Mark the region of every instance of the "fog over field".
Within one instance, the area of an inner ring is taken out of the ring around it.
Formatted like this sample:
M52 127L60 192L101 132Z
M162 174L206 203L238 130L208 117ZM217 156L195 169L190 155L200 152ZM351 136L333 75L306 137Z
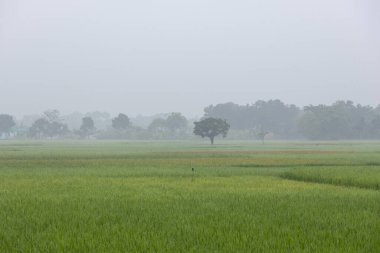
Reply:
M0 0L0 252L162 252L166 253L211 252L311 252L380 253L380 0L80 0Z
M289 1L275 0L258 1L244 0L235 1L211 0L178 1L172 0L121 1L67 0L63 1L43 0L0 0L0 111L20 117L26 114L40 114L47 109L57 109L66 114L78 111L83 113L98 110L115 114L123 112L133 117L139 114L148 115L178 111L189 117L202 116L204 106L231 101L240 104L249 104L259 100L277 99L300 106L312 104L330 104L337 100L352 100L360 104L376 106L380 103L380 2L376 0L323 0L313 1L293 0Z

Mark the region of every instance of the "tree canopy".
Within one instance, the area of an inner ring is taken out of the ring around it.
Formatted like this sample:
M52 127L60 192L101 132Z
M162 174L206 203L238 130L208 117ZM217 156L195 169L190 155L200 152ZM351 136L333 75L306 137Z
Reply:
M188 123L186 117L185 117L180 113L171 113L166 120L165 124L168 129L172 132L180 132L186 130L187 125Z
M120 130L124 130L130 127L131 123L129 117L127 115L120 113L118 116L113 119L112 120L112 127L115 129Z
M87 137L87 138L94 132L95 128L94 122L92 118L90 117L84 117L82 120L82 124L80 128L80 135L83 137Z
M60 114L58 110L48 110L50 111L45 111L43 117L40 118L35 121L29 130L29 136L35 138L40 138L47 137L49 138L60 137L68 133L69 131L67 125L62 122L61 123Z
M185 133L187 129L188 123L187 119L181 113L177 113L173 112L165 119L161 118L157 118L152 121L148 128L151 132L158 134L160 134L169 138L176 138L181 136Z
M293 138L297 137L297 120L301 112L299 108L294 105L287 105L279 100L274 100L264 101L260 100L250 105L239 105L232 103L227 103L207 106L204 110L204 118L210 117L226 119L231 125L231 129L238 130L252 130L262 128L269 132L275 133L278 138Z
M224 137L226 137L230 127L226 120L218 118L206 118L202 120L197 122L194 122L195 127L194 128L194 134L197 135L201 136L202 138L207 137L210 139L211 144L214 144L214 138L220 134Z
M11 129L11 128L15 126L16 124L12 116L7 114L0 114L0 136L5 133L8 133Z
M379 129L380 112L368 106L354 105L353 101L338 101L330 106L326 105L310 106L304 107L304 112L299 121L299 130L301 134L309 139L324 139L328 140L349 139L358 139L379 138L380 127Z
M294 105L286 104L279 100L259 101L251 104L241 105L230 103L211 105L205 108L202 119L212 118L217 119L222 119L228 122L229 138L244 139L258 139L262 141L266 139L302 139L321 140L380 139L380 106L375 107L355 104L351 101L338 101L330 105L311 105L300 108ZM0 114L0 136L2 137L12 132L12 137L52 138L73 137L77 136L84 137L92 136L97 138L126 139L183 139L192 137L187 118L178 112L155 115L146 117L141 115L139 120L133 119L133 126L129 117L121 112L113 119L108 112L77 113L61 116L59 110L47 110L40 116L28 115L16 122L12 116L7 114ZM210 134L202 132L202 128L197 128L195 134L205 137Z

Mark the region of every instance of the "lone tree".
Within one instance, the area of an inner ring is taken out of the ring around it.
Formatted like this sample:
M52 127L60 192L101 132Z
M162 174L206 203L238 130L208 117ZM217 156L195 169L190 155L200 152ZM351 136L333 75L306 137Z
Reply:
M127 129L130 125L131 124L130 121L129 117L127 115L120 113L119 115L112 120L112 127L115 129L119 130L123 130Z
M82 137L86 137L88 138L91 133L95 130L95 127L93 119L90 117L84 117L82 120L82 124L80 128L80 133Z
M219 135L222 134L223 137L226 137L230 126L225 120L218 118L207 118L198 122L194 122L195 127L194 128L194 134L197 135L201 136L202 138L207 137L210 139L211 144L214 144L214 138Z
M0 117L0 136L5 133L5 134L9 132L11 129L11 128L15 126L15 123L13 117L10 115L5 114L1 114Z

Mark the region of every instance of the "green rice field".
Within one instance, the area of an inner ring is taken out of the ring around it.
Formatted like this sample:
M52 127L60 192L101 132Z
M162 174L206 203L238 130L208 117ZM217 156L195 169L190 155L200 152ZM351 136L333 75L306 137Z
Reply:
M212 146L206 142L80 141L0 141L0 252L346 252L380 252L380 142L271 142L265 143L224 141Z

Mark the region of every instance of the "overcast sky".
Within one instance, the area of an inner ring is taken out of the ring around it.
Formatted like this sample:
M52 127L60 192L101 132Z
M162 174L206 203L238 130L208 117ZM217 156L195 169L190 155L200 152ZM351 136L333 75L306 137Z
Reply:
M222 0L108 0L0 0L0 113L10 113L18 116L39 113L47 109L58 109L63 113L100 110L112 113L124 112L131 115L178 111L190 116L201 115L206 105L230 101L242 104L252 103L257 100L278 99L301 106L310 104L329 103L339 99L352 100L357 103L375 105L380 104L380 0Z

